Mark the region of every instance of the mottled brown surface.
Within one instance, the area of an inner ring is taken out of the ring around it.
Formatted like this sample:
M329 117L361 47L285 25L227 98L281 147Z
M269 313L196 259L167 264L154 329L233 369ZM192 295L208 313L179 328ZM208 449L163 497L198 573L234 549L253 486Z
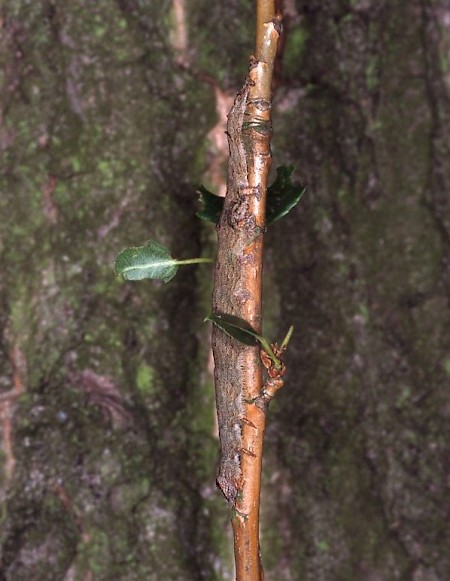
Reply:
M230 152L230 160L228 168L227 193L220 222L217 229L218 235L218 247L216 259L215 278L212 306L213 312L245 317L245 303L252 298L250 291L245 288L248 283L242 264L245 249L248 243L248 236L243 226L249 214L245 197L242 192L248 185L246 156L241 137L242 127L249 88L245 86L237 97L228 117L227 127ZM212 346L214 357L214 376L221 454L217 481L226 498L231 501L235 501L241 476L240 458L242 445L242 420L244 416L243 397L244 364L246 353L256 350L241 344L227 335L220 329L214 326L212 333Z
M272 545L272 579L440 580L450 576L450 539L446 522L448 514L450 335L449 290L449 221L450 212L449 129L449 10L445 2L358 2L297 2L289 29L298 44L288 42L284 71L290 82L278 91L278 114L274 114L276 157L295 163L308 190L296 213L268 232L267 242L272 251L270 273L279 290L279 334L292 322L297 330L287 355L286 388L278 395L271 410L266 450L266 496L277 499L266 513L266 523L279 523L266 540L265 555Z
M193 191L208 163L204 137L215 122L213 91L177 65L168 36L170 1L31 2L6 0L1 4L0 254L0 390L9 394L19 380L26 395L4 399L14 406L10 436L15 462L12 480L5 469L0 479L0 578L8 581L233 579L225 502L214 486L218 446L214 433L213 388L205 370L209 331L200 323L210 309L210 268L182 270L170 285L118 283L111 273L115 252L152 237L169 246L177 258L213 252L214 229L198 229ZM450 347L450 215L449 10L446 0L430 1L286 1L289 12L282 78L278 79L273 147L276 165L293 162L308 191L298 208L267 232L267 335L280 339L292 322L297 327L286 356L286 385L272 403L265 449L262 540L266 580L441 581L449 577L448 474ZM215 74L224 89L241 87L253 41L252 2L191 0L188 33L189 47L197 65Z

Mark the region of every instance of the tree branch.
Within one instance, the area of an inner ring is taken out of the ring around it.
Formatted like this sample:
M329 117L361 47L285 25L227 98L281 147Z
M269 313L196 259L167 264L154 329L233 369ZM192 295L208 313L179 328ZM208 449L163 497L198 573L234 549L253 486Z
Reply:
M274 1L258 1L256 56L251 58L248 77L230 112L227 125L230 153L228 169L227 193L218 229L218 245L213 296L213 313L233 315L247 321L256 332L261 333L262 309L262 268L267 180L271 162L270 143L272 133L271 116L271 92L273 65L280 31L280 20L274 18ZM262 581L263 577L259 546L259 512L263 442L267 404L261 406L263 387L259 348L244 345L224 333L220 328L214 327L212 340L215 363L216 398L221 448L221 458L217 480L220 488L232 506L232 520L234 535L237 581Z

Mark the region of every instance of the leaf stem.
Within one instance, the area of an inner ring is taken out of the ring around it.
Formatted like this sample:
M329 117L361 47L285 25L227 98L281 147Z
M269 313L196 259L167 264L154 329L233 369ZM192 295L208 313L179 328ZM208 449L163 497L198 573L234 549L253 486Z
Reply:
M180 260L174 259L174 263L178 265L184 265L202 263L210 263L214 262L214 260L210 258L194 258L190 259Z

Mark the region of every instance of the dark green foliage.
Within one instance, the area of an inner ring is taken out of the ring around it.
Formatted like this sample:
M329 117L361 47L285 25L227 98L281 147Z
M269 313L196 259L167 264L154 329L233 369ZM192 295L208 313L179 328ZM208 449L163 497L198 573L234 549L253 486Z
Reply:
M211 321L231 337L248 346L258 346L259 343L262 348L269 356L277 369L281 368L281 362L275 354L269 341L265 338L261 336L244 320L235 316L222 313L215 313L206 317L204 321ZM291 326L281 345L281 351L286 347L293 333L293 326Z
M266 215L266 224L270 225L287 214L300 200L306 190L298 185L294 185L290 179L296 167L292 165L289 166L281 166L277 168L277 175L275 181L268 188L267 206Z
M223 206L224 198L221 197L214 194L208 190L202 185L200 185L197 191L202 208L196 214L200 219L218 224Z
M266 225L270 225L287 214L300 200L306 190L298 185L294 185L290 180L295 168L292 164L291 166L281 166L277 168L277 175L275 181L268 188L267 194ZM198 218L218 224L223 206L224 198L217 196L201 185L198 189L199 199L202 205L202 209L197 214Z
M205 321L210 321L220 328L231 337L248 346L256 346L260 343L262 339L250 325L244 320L238 317L222 313L218 314L209 314L205 319Z
M139 247L132 247L123 251L117 256L115 264L115 271L117 275L122 275L124 279L129 280L156 279L161 279L167 283L174 277L178 269L177 261L172 258L168 249L154 240L149 240L145 246Z

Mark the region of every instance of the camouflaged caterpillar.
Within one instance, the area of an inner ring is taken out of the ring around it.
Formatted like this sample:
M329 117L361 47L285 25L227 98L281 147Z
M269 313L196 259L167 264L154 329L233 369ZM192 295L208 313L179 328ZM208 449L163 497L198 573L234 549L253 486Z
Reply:
M241 140L241 134L247 102L249 86L247 81L243 88L238 94L228 117L227 131L230 151L227 184L227 192L221 217L217 229L218 241L213 298L213 312L221 312L242 317L241 310L245 301L245 281L240 278L241 263L247 241L245 232L235 227L237 217L232 214L241 207L239 203L242 190L249 187L247 173L247 166L244 146ZM220 443L220 459L217 477L217 483L228 501L233 503L237 497L241 478L242 425L244 410L243 394L245 383L242 355L248 347L231 338L219 328L213 325L212 336L212 344L215 366L214 374ZM240 221L246 217L239 216Z

